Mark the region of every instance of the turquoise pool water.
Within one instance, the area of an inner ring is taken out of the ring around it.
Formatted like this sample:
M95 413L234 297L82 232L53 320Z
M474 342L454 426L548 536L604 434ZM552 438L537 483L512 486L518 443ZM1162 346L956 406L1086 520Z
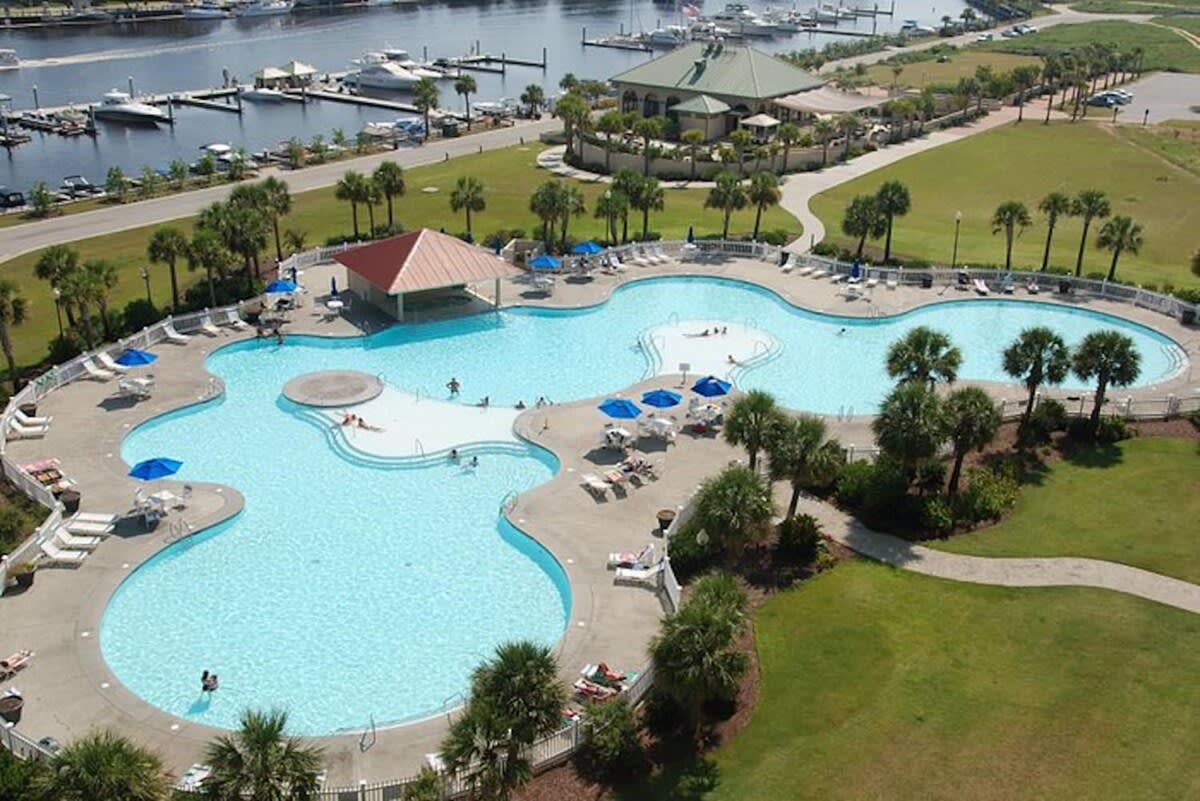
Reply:
M916 325L943 329L964 352L963 378L1004 381L999 352L1024 327L1048 324L1072 343L1100 328L1118 328L1134 338L1143 358L1141 384L1157 382L1179 368L1179 350L1167 337L1119 318L1053 304L1003 300L938 303L895 318L843 318L798 310L762 288L722 279L673 277L628 283L601 306L571 311L519 308L469 318L398 327L355 341L292 336L284 347L259 341L234 344L210 355L208 368L226 381L224 399L161 417L132 431L122 447L126 463L161 455L183 460L182 479L222 482L244 492L246 509L232 521L177 543L133 572L111 599L100 630L102 651L117 677L138 695L168 712L209 725L231 727L244 706L286 706L297 733L318 734L422 717L458 701L473 667L499 643L516 637L556 643L569 616L570 594L562 569L544 549L497 518L503 497L547 481L557 468L553 457L528 445L485 452L478 469L467 470L441 461L388 470L342 457L279 393L294 375L325 368L357 369L383 375L394 386L443 398L447 379L457 376L467 402L486 394L502 405L543 395L560 402L602 394L645 378L648 360L637 344L645 329L676 320L721 319L766 329L783 345L778 357L740 376L742 387L770 389L788 407L827 413L870 413L890 386L881 364L887 345ZM208 702L199 697L199 672L207 667L221 675L222 689Z

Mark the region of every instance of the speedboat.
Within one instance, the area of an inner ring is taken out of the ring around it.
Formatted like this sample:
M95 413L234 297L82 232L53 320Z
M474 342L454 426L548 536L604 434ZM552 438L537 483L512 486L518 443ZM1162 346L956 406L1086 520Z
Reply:
M651 47L674 48L687 42L687 30L681 26L672 25L665 28L658 28L646 35L645 40Z
M128 93L114 89L103 95L100 105L93 108L93 113L96 118L100 119L131 123L147 123L151 124L168 121L168 115L155 106L135 100Z
M0 70L15 69L20 68L20 62L15 50L9 49L0 49Z
M348 82L360 88L371 88L391 90L401 90L410 89L420 80L419 76L399 65L386 62L365 65L357 72L347 77Z
M427 63L422 63L413 59L407 50L399 48L386 47L379 51L369 51L362 57L361 62L365 64L371 64L388 62L404 68L419 78L427 77L435 79L443 79L456 76Z
M498 101L484 101L473 103L472 107L477 113L500 117L510 116L516 113L518 109L516 102L511 98L502 98Z
M238 90L240 97L245 100L253 102L280 102L286 99L284 93L280 90L264 87L242 86Z
M289 14L293 10L294 4L291 0L256 0L238 8L235 12L235 16L247 18L283 15Z
M233 147L227 143L219 143L215 142L200 146L200 150L217 158L228 155L233 152Z
M205 0L197 5L185 5L182 10L183 19L200 20L223 19L231 16L229 10L222 6L215 0Z

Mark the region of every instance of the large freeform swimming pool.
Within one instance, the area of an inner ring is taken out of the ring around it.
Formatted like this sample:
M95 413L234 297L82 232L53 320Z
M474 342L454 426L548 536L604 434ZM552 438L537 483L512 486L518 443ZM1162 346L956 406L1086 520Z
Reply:
M422 717L460 701L473 667L503 641L524 637L552 645L562 635L569 614L570 593L564 572L548 552L497 516L504 497L548 481L558 467L552 456L532 446L493 448L474 470L437 460L388 468L330 449L326 435L279 395L288 378L317 369L346 368L381 374L393 385L440 399L451 374L462 383L466 400L489 394L498 405L544 396L564 402L617 390L645 378L654 358L640 342L647 328L687 320L724 320L768 331L780 346L777 357L739 376L742 388L767 388L789 407L823 413L872 411L891 385L882 368L886 346L918 324L944 330L964 352L962 378L1004 381L999 352L1026 326L1048 324L1073 344L1090 331L1114 327L1133 337L1142 356L1142 384L1160 381L1182 364L1178 346L1151 329L1110 316L1053 304L1001 300L940 303L894 318L842 318L799 310L754 285L721 279L672 277L631 282L598 307L569 311L522 308L436 323L400 326L360 340L291 336L285 346L244 341L211 354L207 367L226 382L223 399L160 417L132 431L122 446L126 462L162 455L183 460L182 479L230 484L245 495L245 509L236 518L164 549L128 577L111 599L101 627L101 650L116 676L135 693L167 712L209 725L232 727L245 706L286 706L296 733L321 734ZM221 690L209 699L200 698L198 678L204 668L221 674Z

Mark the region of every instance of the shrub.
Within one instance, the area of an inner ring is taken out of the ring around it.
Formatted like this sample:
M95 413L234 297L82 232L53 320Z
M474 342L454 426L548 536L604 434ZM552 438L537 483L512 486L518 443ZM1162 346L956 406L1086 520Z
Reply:
M48 359L53 364L60 364L69 360L80 354L83 350L84 344L81 338L74 332L69 331L51 340L48 353Z
M0 550L6 550L19 543L32 528L23 513L12 505L0 506Z
M1055 400L1043 400L1037 406L1031 415L1027 424L1021 435L1019 444L1028 447L1048 443L1053 433L1066 430L1068 425L1068 418L1066 410L1062 403Z
M1185 302L1195 304L1200 304L1200 288L1178 288L1174 290L1174 295Z
M947 465L942 461L935 459L930 459L918 465L914 481L919 490L925 493L939 493L946 484L947 472Z
M869 488L874 470L872 464L868 462L851 462L844 467L836 485L836 494L839 500L848 507L855 508L861 506Z
M998 520L1004 513L1015 505L1019 492L1019 485L1015 479L986 468L972 468L967 471L968 489L959 496L955 516L958 520L970 523L976 523L987 520Z
M1101 419L1096 435L1097 442L1103 444L1110 444L1131 438L1137 434L1124 418L1113 416L1108 416Z
M130 333L139 331L163 318L165 314L152 305L148 300L138 298L131 301L125 306L122 315L125 332Z
M583 719L590 731L590 735L576 757L577 766L588 776L605 781L627 779L640 773L645 768L645 756L639 736L634 710L622 695L607 702L588 704Z
M826 257L837 257L839 253L838 247L830 241L823 241L816 244L810 251L815 255Z
M443 797L442 779L436 772L427 767L423 767L415 780L405 786L401 795L401 801L440 801Z
M760 232L760 240L770 245L780 247L786 245L792 238L786 230L782 229L775 229L770 231Z
M922 526L927 532L939 537L947 535L953 531L955 524L954 507L944 496L937 495L925 498L922 514Z
M778 539L776 545L776 553L783 560L796 563L807 563L815 557L822 537L822 530L817 520L809 514L802 514L783 521L778 527Z
M1186 419L1190 421L1194 427L1200 430L1200 410L1196 410L1187 415Z
M701 544L697 539L701 527L693 521L687 524L679 531L672 535L669 544L669 551L672 568L681 581L685 581L689 577L705 571L717 563L721 554L720 547L715 538L709 537L707 542Z

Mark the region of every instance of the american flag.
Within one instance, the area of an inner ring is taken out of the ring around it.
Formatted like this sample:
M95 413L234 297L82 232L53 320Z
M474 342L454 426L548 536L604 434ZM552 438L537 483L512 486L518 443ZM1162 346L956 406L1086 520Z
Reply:
M700 16L701 10L698 6L688 3L681 4L681 10L683 14L689 17L695 17Z

